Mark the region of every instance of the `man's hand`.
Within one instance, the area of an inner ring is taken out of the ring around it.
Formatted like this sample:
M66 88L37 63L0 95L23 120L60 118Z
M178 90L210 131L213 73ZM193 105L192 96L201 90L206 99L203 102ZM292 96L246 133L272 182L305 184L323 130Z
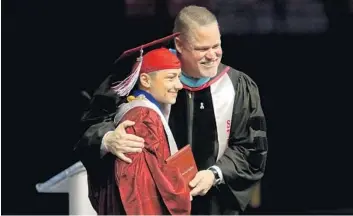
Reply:
M128 127L132 126L136 123L131 121L127 120L118 125L118 127L113 131L107 133L103 138L103 143L109 152L115 155L122 160L128 163L132 163L132 160L124 155L125 153L142 152L142 148L144 147L144 139L139 137L132 134L127 134L125 129Z
M193 188L190 193L193 196L201 195L202 196L206 194L213 185L215 178L214 174L209 170L202 170L197 173L193 180L190 181L189 186Z

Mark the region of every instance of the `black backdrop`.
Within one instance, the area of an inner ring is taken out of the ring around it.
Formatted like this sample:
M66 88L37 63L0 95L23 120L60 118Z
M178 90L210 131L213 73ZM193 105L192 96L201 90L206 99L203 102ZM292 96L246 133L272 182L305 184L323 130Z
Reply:
M22 1L2 1L2 4L2 178L2 214L67 214L67 194L38 194L35 190L35 184L46 180L76 162L72 155L72 148L79 138L82 131L79 124L79 118L88 101L79 93L84 90L91 93L110 72L112 63L123 50L165 35L171 31L172 20L163 16L163 9L160 16L140 19L125 19L123 1L80 2L76 1ZM293 35L283 34L249 35L243 36L223 35L224 62L249 74L259 84L264 110L268 119L269 153L267 172L263 182L263 201L260 209L248 211L256 213L303 213L352 208L353 185L351 152L352 148L351 129L351 89L348 77L352 71L349 34L349 23L348 16L338 20L336 14L334 20L338 27L321 34L307 34Z

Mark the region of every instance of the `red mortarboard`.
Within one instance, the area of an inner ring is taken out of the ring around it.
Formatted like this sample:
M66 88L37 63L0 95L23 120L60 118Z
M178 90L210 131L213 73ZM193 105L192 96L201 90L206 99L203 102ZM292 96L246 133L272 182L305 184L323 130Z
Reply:
M171 35L155 40L146 44L141 45L135 48L130 49L123 52L120 56L115 62L115 63L121 59L130 55L134 54L139 51L140 51L140 55L144 54L143 53L143 49L146 48L150 47L154 45L163 43L173 39L181 34L178 32Z
M160 70L171 69L175 69L180 68L180 62L176 55L174 54L166 48L161 48L155 49L149 52L143 56L143 49L170 40L179 35L179 33L174 33L174 34L151 42L129 50L125 51L117 60L117 61L138 51L140 51L140 55L137 59L137 61L133 68L132 73L124 80L111 87L119 96L127 96L135 85L138 79L140 73L147 73L154 72Z

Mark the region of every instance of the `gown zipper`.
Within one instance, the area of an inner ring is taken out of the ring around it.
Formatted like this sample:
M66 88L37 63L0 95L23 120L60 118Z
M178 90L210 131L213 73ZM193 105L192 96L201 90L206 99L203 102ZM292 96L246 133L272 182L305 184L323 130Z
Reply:
M193 123L194 105L194 100L193 102L194 97L194 93L190 91L187 91L188 100L187 101L187 114L188 132L187 131L188 136L187 138L188 143L186 144L190 144L192 147L192 142L193 138L192 133L193 135Z

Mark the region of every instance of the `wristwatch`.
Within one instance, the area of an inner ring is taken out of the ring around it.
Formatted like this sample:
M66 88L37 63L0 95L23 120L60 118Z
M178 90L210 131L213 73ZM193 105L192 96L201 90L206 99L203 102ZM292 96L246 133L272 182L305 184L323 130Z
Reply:
M219 184L221 180L219 174L215 168L211 167L210 166L209 170L212 171L213 175L214 173L215 179L214 185L218 185Z

